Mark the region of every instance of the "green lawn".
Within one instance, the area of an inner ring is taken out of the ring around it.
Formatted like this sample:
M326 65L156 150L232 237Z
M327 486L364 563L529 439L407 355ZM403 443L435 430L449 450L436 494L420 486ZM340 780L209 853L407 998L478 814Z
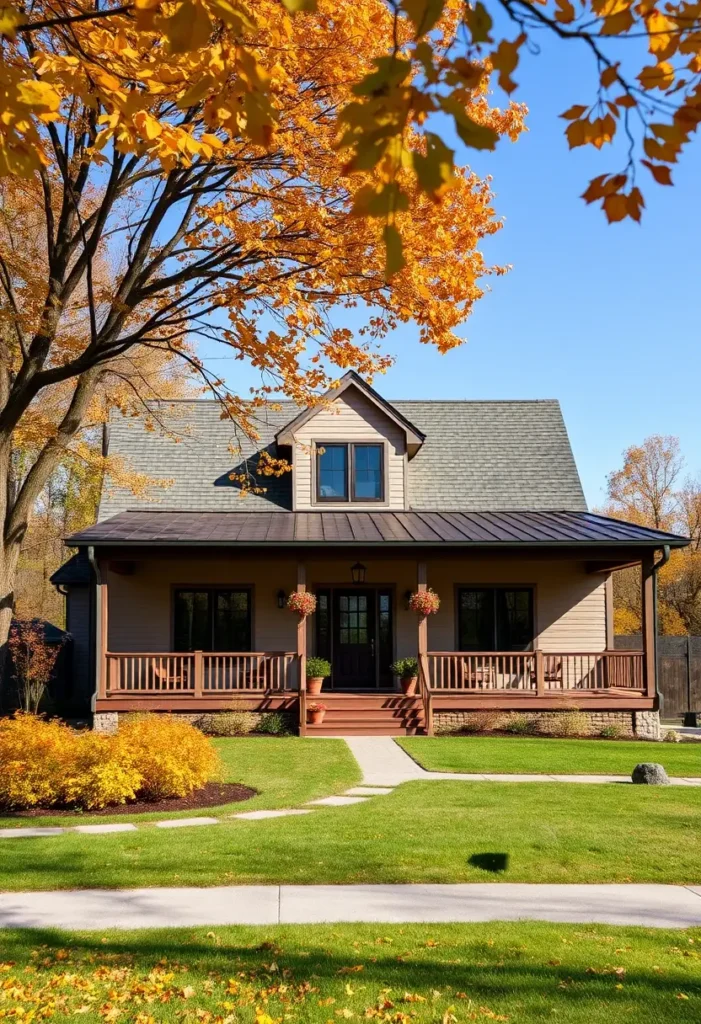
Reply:
M492 1020L526 1024L552 1020L577 1024L620 1024L625 1021L682 1024L701 1019L701 930L662 931L587 925L571 926L529 923L425 926L351 925L262 928L216 928L108 933L1 932L0 1017L61 1022L80 1018L87 1024L115 1021L137 1024L184 1021L206 1024L277 1024L283 1020L308 1024L371 1020L396 1024L452 1024Z
M628 741L576 740L529 737L502 737L463 736L430 738L420 737L401 738L398 742L417 762L430 771L481 773L604 774L630 775L636 764L642 761L652 761L663 764L669 774L675 776L701 776L701 743L670 744Z
M389 795L346 807L318 809L308 816L258 821L229 820L209 827L162 830L147 826L136 832L98 836L71 834L41 839L0 840L0 890L277 883L518 881L523 882L661 882L701 884L701 788L524 783L520 784L449 781L405 783ZM506 865L504 871L490 871L493 859Z
M213 740L220 754L224 769L223 781L242 783L257 790L259 794L248 801L199 811L168 812L167 817L189 817L199 813L207 815L265 808L295 807L315 798L340 792L356 784L361 778L360 771L345 742L339 739L320 740L291 737L281 738L242 738ZM0 827L36 825L65 825L115 821L122 822L151 820L165 817L163 812L134 815L96 816L85 813L72 817L51 815L49 811L45 817L27 819L5 813L0 819Z

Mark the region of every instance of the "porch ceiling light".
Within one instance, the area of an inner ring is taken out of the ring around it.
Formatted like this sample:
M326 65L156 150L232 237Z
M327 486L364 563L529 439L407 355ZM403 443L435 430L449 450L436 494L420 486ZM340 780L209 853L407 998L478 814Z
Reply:
M281 609L285 608L287 596L284 590L280 589L277 593L277 608Z
M351 568L351 573L353 584L361 584L365 582L366 574L366 566L360 562L356 562Z

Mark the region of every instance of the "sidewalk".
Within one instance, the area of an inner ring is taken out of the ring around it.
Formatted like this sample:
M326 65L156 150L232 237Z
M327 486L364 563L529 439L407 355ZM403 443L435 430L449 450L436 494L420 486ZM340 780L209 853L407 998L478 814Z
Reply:
M134 929L207 925L263 925L352 922L399 923L477 922L526 919L564 923L598 923L666 928L701 926L701 888L651 884L561 885L482 883L449 885L247 886L211 888L100 890L0 894L0 927L82 930Z

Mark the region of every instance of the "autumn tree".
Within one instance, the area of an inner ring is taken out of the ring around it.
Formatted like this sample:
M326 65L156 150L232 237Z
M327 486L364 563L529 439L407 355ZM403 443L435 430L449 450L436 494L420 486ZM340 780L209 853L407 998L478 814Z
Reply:
M1 9L0 28L7 40L7 58L0 73L8 113L0 125L0 173L23 173L43 158L42 122L55 116L61 101L88 78L108 124L121 126L120 145L130 150L133 136L132 117L143 109L136 97L164 84L153 73L163 53L189 54L184 66L195 91L175 97L198 102L208 93L224 100L207 105L207 127L245 121L267 146L285 105L283 82L261 48L261 34L271 33L265 48L278 56L299 45L309 55L325 45L316 35L320 22L346 27L349 21L367 35L366 60L344 68L347 90L330 111L337 133L334 142L346 156L345 170L354 172L358 211L383 220L389 270L402 264L401 233L395 214L414 205L417 191L437 199L455 176L454 155L440 132L447 116L465 147L493 150L501 133L474 113L473 94L493 79L507 95L516 91L518 67L524 53L540 54L539 40L549 34L565 47L579 47L591 58L592 92L562 113L569 146L613 147L612 170L591 180L583 196L587 202L600 202L609 221L640 219L645 202L640 177L671 186L673 168L701 121L701 3L675 0L659 5L649 0L497 0L359 0L354 4L325 0L277 0L253 5L242 0L112 0L98 5L94 0L40 0L27 9L18 1ZM365 189L364 175L373 168L380 173L372 194ZM416 160L407 137L415 132L424 142ZM131 90L131 104L115 101L121 83ZM212 62L210 43L218 57Z
M682 476L685 464L677 437L654 435L649 437L639 446L632 446L623 453L623 466L607 477L607 501L602 513L645 526L689 536L691 540L689 547L673 551L668 563L660 569L658 576L659 620L661 633L676 635L701 632L701 482ZM628 634L639 632L641 620L639 569L625 569L614 574L614 615L616 632Z
M353 83L374 74L377 46L391 52L398 29L392 12L379 0L344 6L320 2L318 12L292 18L277 0L261 0L250 17L228 2L163 4L140 0L133 6L89 10L78 4L33 4L29 31L18 21L14 42L4 44L6 96L16 114L0 121L2 169L38 192L40 200L31 207L41 222L32 259L45 269L37 286L27 285L22 253L7 241L1 251L2 328L0 362L0 643L7 635L20 550L39 496L67 451L74 451L99 399L130 412L143 396L115 386L125 362L149 352L172 355L203 381L222 402L222 414L254 436L253 412L279 395L311 403L348 367L370 377L390 365L380 341L396 323L415 321L422 341L445 351L461 342L456 332L481 294L481 278L492 272L477 249L481 240L499 229L488 184L464 168L429 193L417 187L413 167L434 167L431 145L415 131L406 132L398 155L358 172L338 145L336 113L353 102ZM199 339L215 340L237 359L248 360L261 374L261 386L245 398L230 391L195 354ZM481 81L463 90L463 102L481 131L516 138L522 126L521 108L492 109ZM343 322L348 308L365 307L367 324L355 336ZM438 29L449 46L457 11L453 4ZM365 183L357 190L349 177L357 171ZM404 242L401 261L394 242L400 231ZM99 261L110 263L110 275L97 273ZM400 33L410 40L414 31L406 20Z

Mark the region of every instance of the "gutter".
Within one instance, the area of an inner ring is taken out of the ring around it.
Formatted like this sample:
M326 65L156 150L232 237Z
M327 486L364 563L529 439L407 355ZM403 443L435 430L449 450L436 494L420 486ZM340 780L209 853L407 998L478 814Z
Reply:
M100 669L97 652L101 649L99 633L100 625L100 617L97 613L97 598L98 588L102 581L99 565L95 555L95 546L89 545L86 549L88 560L91 567L95 586L90 588L89 615L89 664L93 665L94 681L94 686L91 698L91 713L95 713L96 706L98 673Z
M663 711L664 696L660 693L659 685L660 673L659 668L658 639L658 581L657 577L659 570L665 566L669 561L671 556L671 549L670 544L665 544L662 549L662 558L657 562L653 562L652 570L653 582L654 633L654 650L656 694L659 703L660 711Z

